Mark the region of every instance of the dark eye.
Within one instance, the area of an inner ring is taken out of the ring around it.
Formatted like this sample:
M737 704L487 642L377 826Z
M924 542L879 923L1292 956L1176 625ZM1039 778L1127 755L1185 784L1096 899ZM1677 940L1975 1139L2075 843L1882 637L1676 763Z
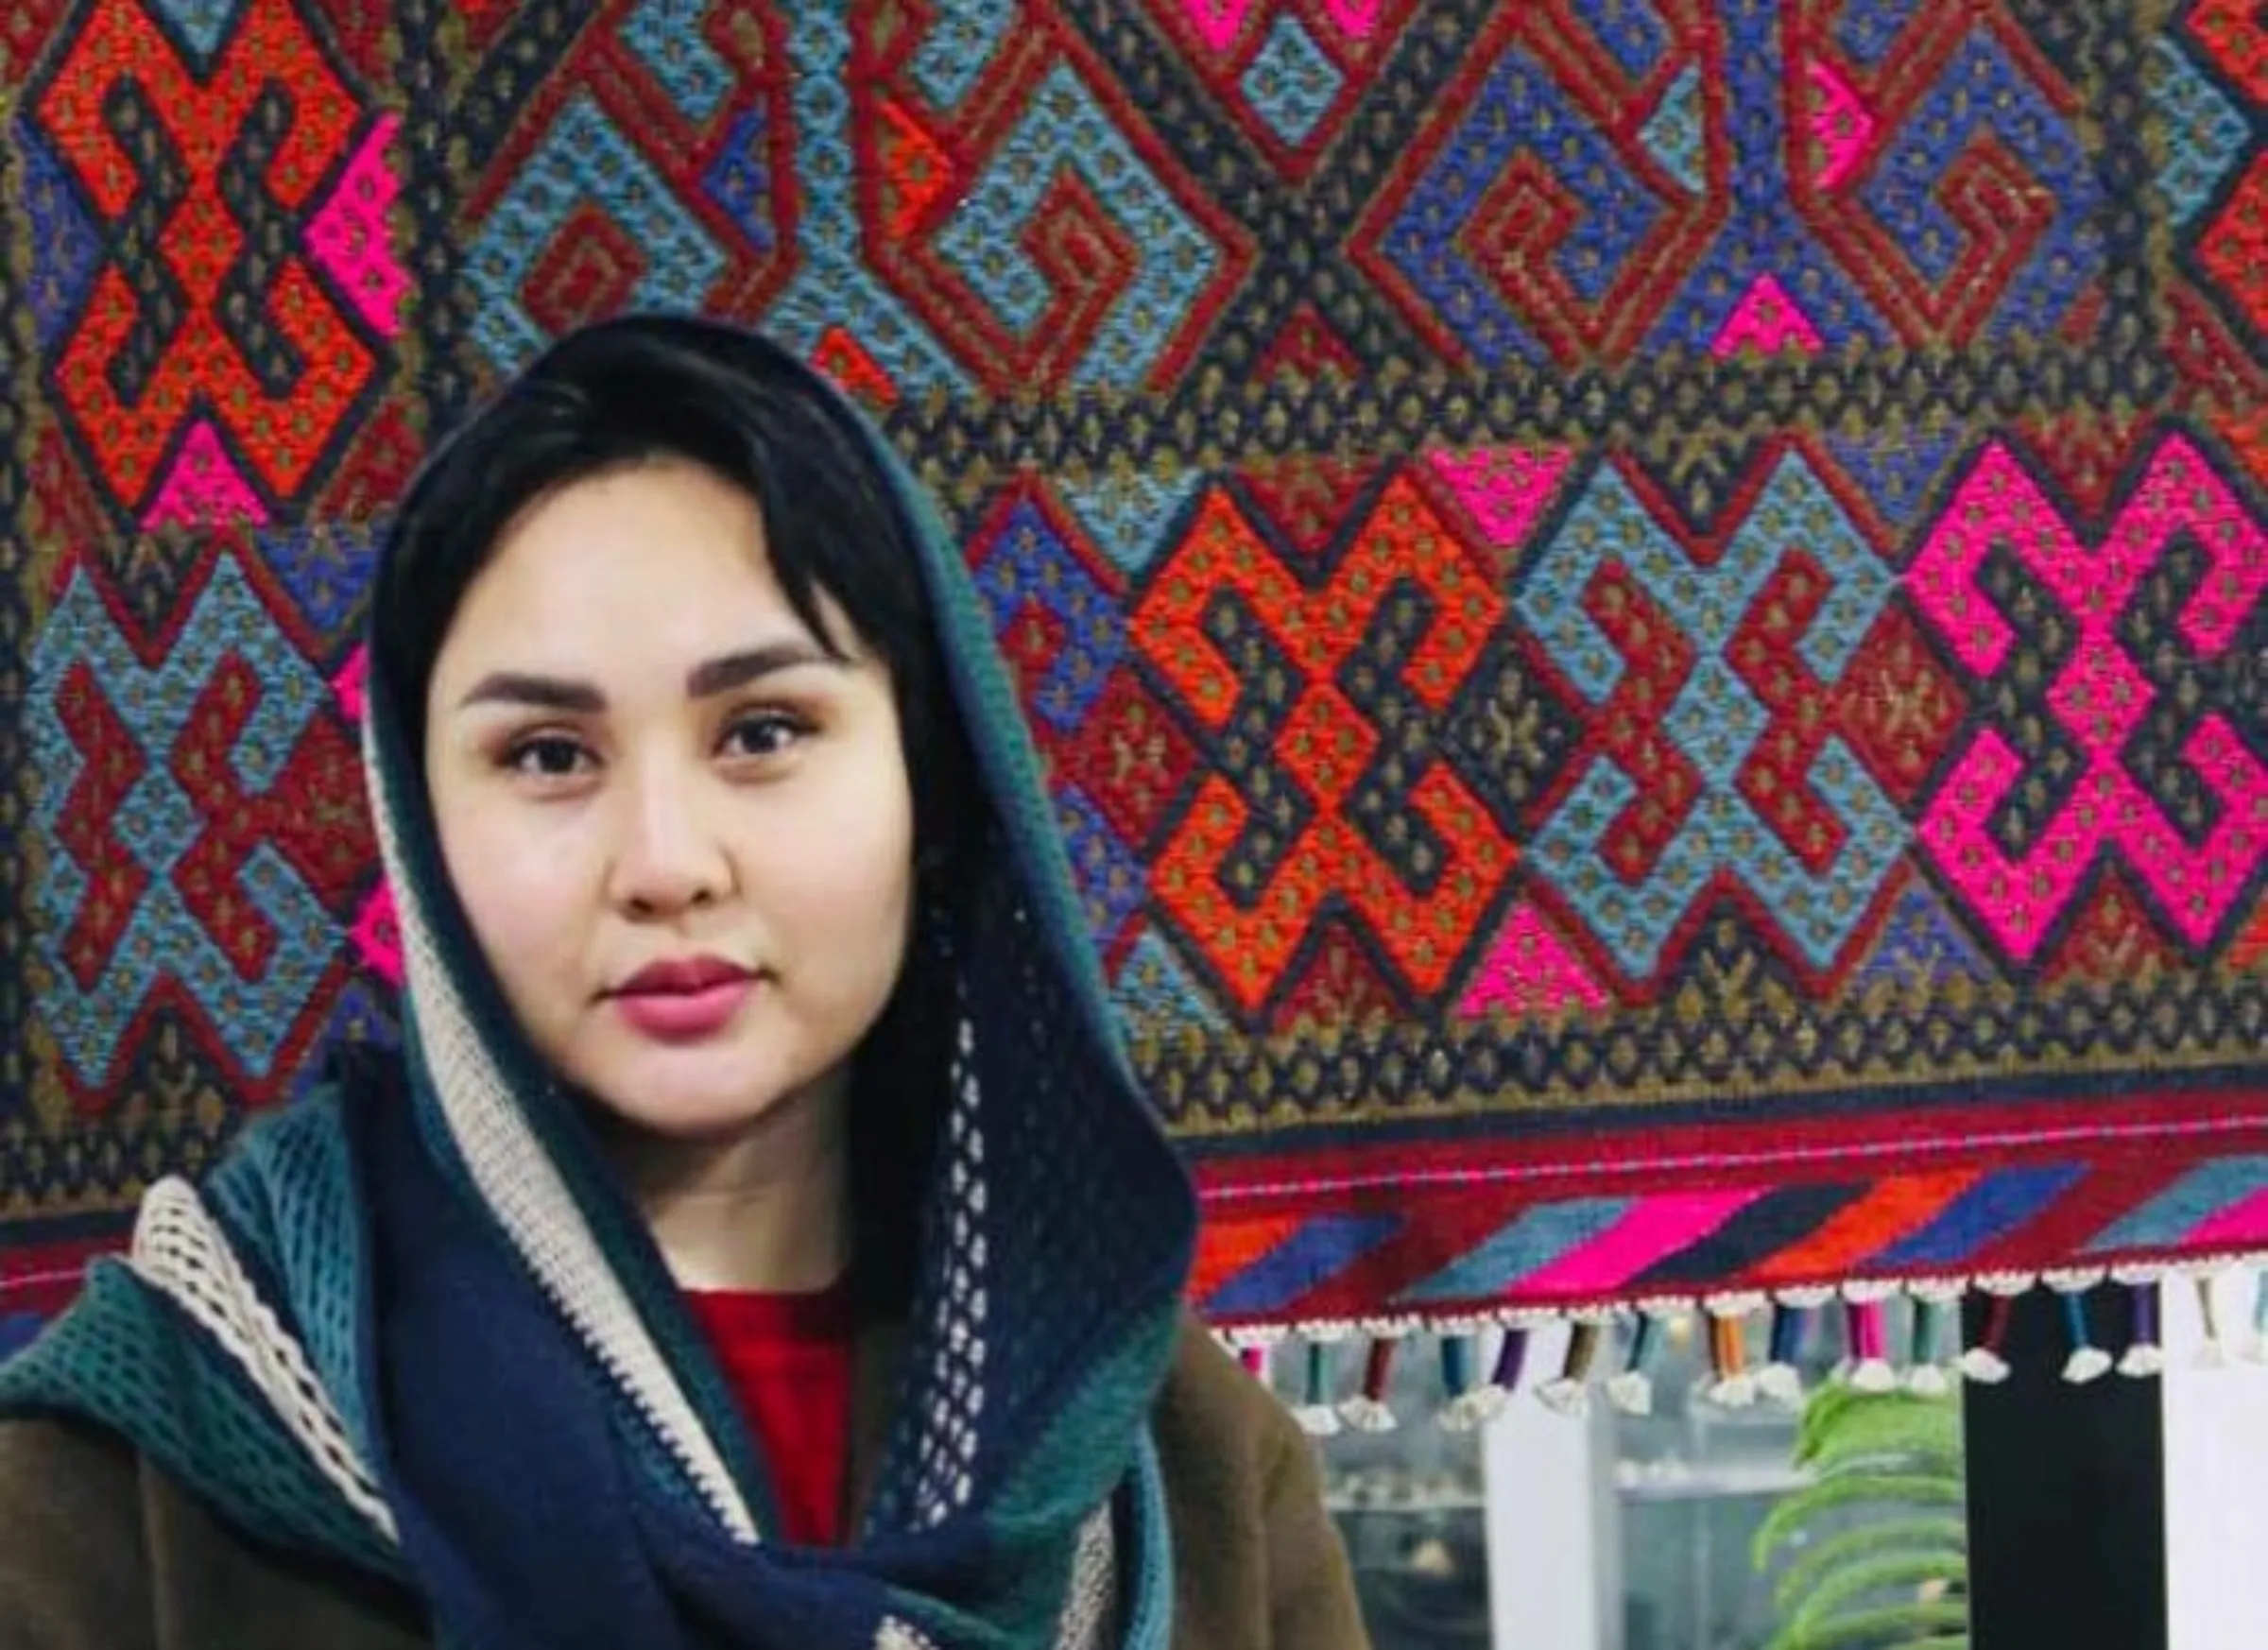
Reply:
M736 719L728 727L724 742L729 754L740 757L766 757L784 750L808 731L808 725L798 718L774 710L747 714Z
M559 735L540 735L515 742L505 753L505 765L517 772L536 778L550 779L572 777L580 771L589 761L589 753L575 740Z

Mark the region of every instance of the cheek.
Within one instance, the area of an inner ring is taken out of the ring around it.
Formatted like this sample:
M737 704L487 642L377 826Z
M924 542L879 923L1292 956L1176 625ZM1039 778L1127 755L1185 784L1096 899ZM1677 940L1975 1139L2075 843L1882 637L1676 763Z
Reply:
M572 954L565 942L575 923L574 896L580 884L572 866L563 862L558 841L531 834L508 809L447 807L444 797L436 797L437 820L443 860L455 894L486 959L508 996L524 1014L531 1008L530 990L546 959L563 959Z
M846 973L895 972L912 897L912 811L902 777L893 782L878 780L831 795L825 806L798 818L792 838L774 842L763 856L765 914L809 960L824 958L832 950Z

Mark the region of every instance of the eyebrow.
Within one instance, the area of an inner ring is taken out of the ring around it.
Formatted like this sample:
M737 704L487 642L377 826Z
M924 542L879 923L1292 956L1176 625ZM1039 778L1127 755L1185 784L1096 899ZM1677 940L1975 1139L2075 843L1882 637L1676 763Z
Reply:
M720 696L779 672L814 664L839 666L844 662L807 640L793 637L705 661L687 674L686 696L696 700ZM607 708L603 692L589 682L527 673L495 672L482 679L460 699L459 710L481 704L518 705L569 713L596 714Z

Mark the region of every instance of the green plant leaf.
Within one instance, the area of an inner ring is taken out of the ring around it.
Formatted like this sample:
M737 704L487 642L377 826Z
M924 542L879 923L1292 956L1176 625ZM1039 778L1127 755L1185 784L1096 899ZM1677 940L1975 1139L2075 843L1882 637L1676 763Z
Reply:
M1871 1397L1887 1396L1865 1394L1844 1382L1831 1380L1813 1388L1805 1399L1799 1418L1796 1452L1797 1460L1806 1459L1815 1447L1819 1436L1832 1429L1840 1416L1855 1404L1864 1403Z
M1767 1566L1775 1550L1814 1520L1841 1507L1870 1501L1896 1507L1964 1507L1966 1495L1964 1480L1952 1473L1885 1472L1872 1475L1850 1475L1812 1482L1788 1492L1774 1505L1761 1521L1751 1545L1758 1569Z
M1950 1403L1900 1394L1864 1395L1863 1401L1838 1407L1830 1421L1815 1429L1806 1448L1800 1446L1796 1463L1824 1476L1859 1462L1902 1462L1909 1465L1957 1469L1963 1455L1959 1414Z
M1948 1629L1953 1633L1952 1642L1966 1644L1967 1606L1950 1602L1904 1605L1848 1615L1813 1627L1788 1626L1770 1642L1769 1650L1847 1650L1863 1645L1867 1650L1905 1650L1918 1642L1935 1644L1946 1639Z
M1923 1554L1946 1559L1948 1578L1967 1579L1966 1522L1959 1518L1910 1518L1868 1522L1825 1538L1795 1557L1777 1584L1775 1597L1779 1614L1790 1617L1823 1576L1839 1566L1865 1556L1899 1552Z
M1826 1623L1849 1606L1858 1605L1889 1589L1967 1581L1966 1555L1889 1553L1864 1556L1824 1576L1789 1620L1790 1630L1799 1631ZM1901 1607L1930 1602L1917 1597L1898 1601Z

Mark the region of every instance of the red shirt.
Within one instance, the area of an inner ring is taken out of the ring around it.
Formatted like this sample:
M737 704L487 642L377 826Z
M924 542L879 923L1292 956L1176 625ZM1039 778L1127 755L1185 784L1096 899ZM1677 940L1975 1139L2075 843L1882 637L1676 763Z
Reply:
M768 1470L786 1539L797 1544L833 1545L840 1541L848 1452L856 1317L845 1284L808 1294L688 1291L686 1298L734 1391Z

